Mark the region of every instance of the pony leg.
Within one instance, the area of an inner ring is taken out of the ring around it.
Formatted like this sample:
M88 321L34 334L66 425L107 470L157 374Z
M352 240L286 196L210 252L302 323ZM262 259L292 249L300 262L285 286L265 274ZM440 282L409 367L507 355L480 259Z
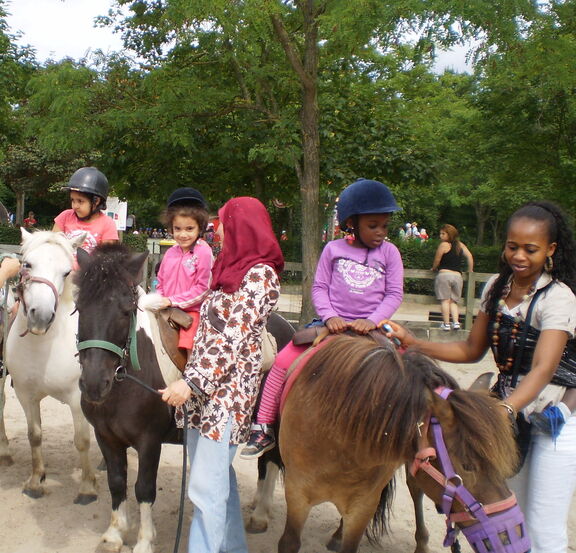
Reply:
M406 470L406 482L413 502L416 526L415 535L416 547L414 553L429 553L428 543L429 541L429 533L424 520L423 507L422 501L424 496L422 489L417 484L414 478L410 474L408 470Z
M24 410L27 422L29 443L31 448L32 474L25 483L22 492L35 500L44 495L43 483L45 479L45 468L41 449L42 443L41 415L40 406L40 402L23 395L18 394L18 389L15 388L19 400Z
M14 463L9 451L9 444L5 429L4 417L5 397L6 399L5 390L5 386L6 378L3 371L0 380L0 466L9 466ZM4 369L0 368L0 372Z
M278 548L278 553L297 553L301 545L301 533L312 506L307 500L303 491L297 482L293 481L289 478L287 472L285 483L285 493L287 508L286 522L284 532L279 541Z
M269 461L263 460L264 474L261 475L260 458L258 462L259 474L256 493L253 502L253 511L246 526L246 530L251 533L262 533L267 531L273 500L273 496L279 471L278 465Z
M336 552L340 552L342 541L343 524L343 520L341 517L337 530L333 534L328 542L326 546L328 550Z
M350 510L343 515L343 522L342 541L340 553L356 553L361 540L365 531L377 508L378 503L368 501L361 503L357 501L355 504L350 506Z
M140 506L140 525L138 539L132 553L153 553L153 542L156 536L156 532L152 516L152 506L156 497L156 488L157 474L161 451L161 444L159 440L138 451L138 474L135 489L136 498Z
M96 435L99 445L106 461L107 469L108 484L112 501L112 512L109 526L101 538L101 543L106 551L120 552L123 546L124 541L124 537L129 528L128 518L126 506L127 471L127 451L126 447L120 444L108 444L97 431Z
M79 492L74 501L75 504L87 505L97 499L96 480L93 468L89 458L90 440L90 427L81 410L79 400L70 403L70 408L73 420L74 428L74 443L79 455L82 474Z

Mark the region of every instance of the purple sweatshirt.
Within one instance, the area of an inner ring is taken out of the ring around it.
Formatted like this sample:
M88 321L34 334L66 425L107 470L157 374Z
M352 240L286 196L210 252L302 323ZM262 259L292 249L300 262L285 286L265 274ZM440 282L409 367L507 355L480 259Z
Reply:
M325 321L332 317L338 316L348 321L359 319L368 319L377 324L384 319L392 317L403 300L403 266L399 250L392 243L384 241L378 248L372 249L357 248L347 243L345 239L339 239L330 242L326 245L319 260L312 289L312 300L318 315Z

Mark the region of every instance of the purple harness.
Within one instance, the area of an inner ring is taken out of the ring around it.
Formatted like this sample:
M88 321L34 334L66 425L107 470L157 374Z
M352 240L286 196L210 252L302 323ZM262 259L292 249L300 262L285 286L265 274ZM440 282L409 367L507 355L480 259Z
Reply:
M507 499L488 505L481 505L463 484L461 477L455 472L449 457L444 440L441 426L437 418L431 414L429 421L432 425L436 449L429 447L422 448L416 455L410 471L413 477L419 469L423 470L443 487L441 510L446 516L447 530L443 546L448 547L454 543L460 529L476 553L526 553L530 551L530 541L525 528L524 517L513 494ZM447 399L452 389L441 387L435 391L442 399ZM465 511L451 513L455 498L465 507ZM437 452L443 474L430 464L430 460L435 458ZM454 523L474 522L467 526L457 527Z

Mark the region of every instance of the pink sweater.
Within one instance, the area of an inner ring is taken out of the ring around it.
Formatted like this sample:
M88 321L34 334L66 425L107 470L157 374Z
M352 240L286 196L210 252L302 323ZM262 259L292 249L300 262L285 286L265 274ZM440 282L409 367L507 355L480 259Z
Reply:
M193 249L185 253L177 244L167 250L164 256L157 276L158 280L157 292L163 296L169 298L174 307L178 307L186 311L199 311L201 305L210 288L211 278L211 270L213 261L211 248L204 240L198 240Z

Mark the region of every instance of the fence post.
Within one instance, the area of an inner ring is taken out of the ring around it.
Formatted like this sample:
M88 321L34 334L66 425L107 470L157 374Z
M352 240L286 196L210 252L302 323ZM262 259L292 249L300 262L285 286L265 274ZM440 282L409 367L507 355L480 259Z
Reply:
M464 330L470 330L472 326L473 320L473 313L475 302L475 288L476 280L474 272L468 272L467 284L466 293L466 306L464 326Z

